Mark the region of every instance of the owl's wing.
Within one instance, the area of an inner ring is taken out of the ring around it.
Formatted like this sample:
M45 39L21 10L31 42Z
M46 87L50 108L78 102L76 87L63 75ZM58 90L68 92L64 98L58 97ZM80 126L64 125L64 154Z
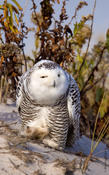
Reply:
M69 115L70 120L70 124L68 134L69 139L71 140L70 136L71 138L72 136L74 141L78 139L79 137L79 126L80 112L81 108L80 103L80 94L79 89L76 82L70 74L70 84L68 96L67 103ZM72 133L72 129L73 131L73 136Z
M27 78L28 72L26 72L20 77L19 78L19 79L16 91L16 106L19 108L20 105L23 97L23 87L25 79Z
M23 83L23 79L22 75L19 79L16 91L16 105L18 109L20 105L20 104L22 100L23 95L22 91Z

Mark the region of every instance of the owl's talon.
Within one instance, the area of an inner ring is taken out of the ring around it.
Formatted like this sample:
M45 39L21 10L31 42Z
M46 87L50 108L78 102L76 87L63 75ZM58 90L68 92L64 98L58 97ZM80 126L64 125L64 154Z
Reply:
M53 148L57 150L63 150L63 147L61 147L53 140L52 140L45 138L44 140L43 138L43 143L48 146Z

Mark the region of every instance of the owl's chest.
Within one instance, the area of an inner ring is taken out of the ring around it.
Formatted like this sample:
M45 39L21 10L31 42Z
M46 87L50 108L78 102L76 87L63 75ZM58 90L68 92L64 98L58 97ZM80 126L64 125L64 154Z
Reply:
M60 106L51 106L53 107L49 106L43 107L38 106L34 109L36 109L36 119L40 119L45 120L49 122L51 120L55 121L56 120L59 118L61 119L64 118L68 118L68 109L66 104L64 107L63 107L59 105Z
M32 120L38 123L41 123L45 126L46 125L50 126L52 124L53 126L55 122L59 121L63 122L64 120L68 120L69 116L68 118L68 110L66 104L64 107L60 105L56 106L51 106L53 107L49 106L44 106L46 107L37 106L32 110L34 110L33 114L34 113L33 119ZM32 118L32 115L31 116Z
M50 113L50 109L47 107L36 107L37 111L38 111L37 116L37 118L40 118L48 120Z
M44 128L47 127L49 118L50 112L48 108L44 107L43 107L38 106L34 108L34 115L35 116L31 115L31 120L28 120L28 126L32 127L36 127L36 126Z
M28 124L28 123L33 125L37 123L37 125L41 123L44 125L52 125L57 121L61 121L59 120L63 121L68 119L69 118L68 116L68 112L67 103L65 99L62 104L61 102L56 105L52 106L43 106L35 104L31 102L27 99L26 99L22 101L20 115L24 124Z
M68 126L69 121L69 117L68 110L66 105L62 106L58 105L59 106L47 107L43 107L40 109L36 119L36 122L37 124L42 126L43 127L47 127L49 128L51 133L53 133L55 129L56 130L60 130L60 128L67 128Z

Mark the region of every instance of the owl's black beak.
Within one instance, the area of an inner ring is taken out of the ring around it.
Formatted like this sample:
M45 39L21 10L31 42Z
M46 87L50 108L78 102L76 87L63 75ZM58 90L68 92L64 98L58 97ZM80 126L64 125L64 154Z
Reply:
M54 79L53 87L55 88L56 84Z

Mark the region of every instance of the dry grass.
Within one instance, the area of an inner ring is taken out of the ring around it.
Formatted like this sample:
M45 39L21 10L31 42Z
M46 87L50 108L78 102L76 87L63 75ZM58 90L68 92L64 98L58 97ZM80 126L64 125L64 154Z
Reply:
M105 93L104 91L104 95L103 95L101 103L99 107L96 119L93 133L91 147L90 152L87 158L85 159L82 170L82 173L85 173L88 167L88 164L93 154L93 153L96 149L99 144L104 136L107 132L109 128L108 124L109 126L109 120L108 116L102 127L98 135L96 141L94 138L95 136L97 126L97 122L100 114L100 110L102 106L103 100L104 102ZM94 139L95 140L95 144L94 141Z
M3 76L2 74L0 81L0 103L6 103L7 101L7 96L9 88L9 83L7 79L7 76Z

